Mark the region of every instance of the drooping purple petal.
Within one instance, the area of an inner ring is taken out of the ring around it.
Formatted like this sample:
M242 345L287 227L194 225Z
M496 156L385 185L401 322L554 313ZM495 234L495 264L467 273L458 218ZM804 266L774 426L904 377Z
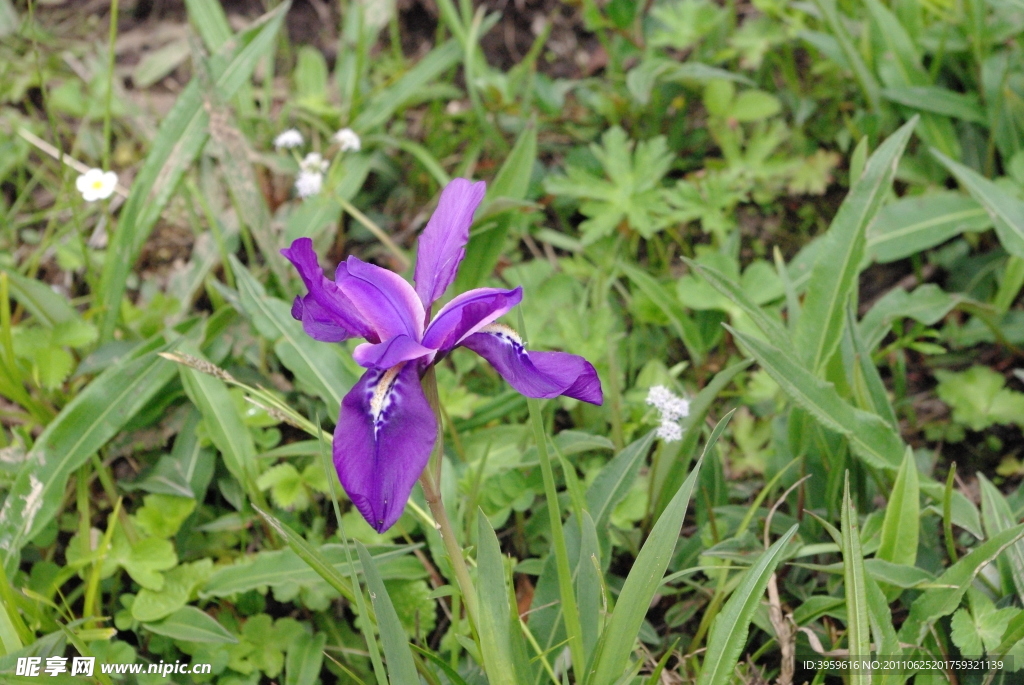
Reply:
M302 321L305 332L315 339L328 342L337 342L354 337L363 337L376 341L376 336L368 323L360 314L349 298L344 295L336 283L326 278L321 270L310 238L299 238L281 252L296 268L308 291L307 295L297 298L292 309L293 318Z
M500 324L491 324L482 330L466 338L461 344L476 352L486 359L511 386L524 395L535 398L550 398L563 395L597 405L602 404L603 396L599 379L594 366L580 356L567 353L526 351L521 340L513 330Z
M512 290L505 290L490 288L481 288L468 291L454 298L441 309L427 328L423 338L423 345L443 353L453 348L466 338L496 320L517 305L522 300L522 288L518 287Z
M354 505L375 530L382 532L391 527L401 516L414 484L427 464L437 433L436 419L421 388L417 363L407 363L385 370L369 369L344 398L334 437L333 452L335 465L342 485Z
M421 339L424 328L425 310L412 286L396 273L372 264L364 262L353 256L349 256L346 262L339 266L336 278L339 288L352 302L355 308L370 325L382 341L403 333L416 340Z
M486 185L483 181L474 183L466 179L455 178L443 190L436 209L420 236L414 278L416 289L424 308L429 308L454 281L459 264L464 257L474 213L485 194Z
M310 295L295 297L291 311L293 318L302 322L304 332L315 340L325 342L340 342L356 336L348 329L338 324L336 319Z
M387 369L405 361L424 358L427 363L432 360L435 353L433 349L426 347L405 334L402 334L376 344L364 343L357 346L353 353L353 357L358 364L366 368Z

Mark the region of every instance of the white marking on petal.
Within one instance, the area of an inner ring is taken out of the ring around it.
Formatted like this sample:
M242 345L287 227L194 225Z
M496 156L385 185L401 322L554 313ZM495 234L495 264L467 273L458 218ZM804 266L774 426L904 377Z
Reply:
M500 323L491 323L479 329L479 332L492 334L506 339L509 341L522 347L524 342L515 330L508 326Z
M397 378L405 363L405 361L390 368L382 374L374 387L370 400L370 410L373 422L374 436L376 437L379 430L382 426L387 412L394 400L392 390Z

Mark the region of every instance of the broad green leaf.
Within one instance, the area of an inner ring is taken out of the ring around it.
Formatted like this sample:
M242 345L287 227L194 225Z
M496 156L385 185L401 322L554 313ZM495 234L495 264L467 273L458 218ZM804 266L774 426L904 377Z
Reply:
M356 541L356 545L366 581L367 587L376 616L390 681L394 685L419 682L418 677L406 634L395 610L383 581L377 572L370 554L362 544Z
M951 637L963 655L979 656L987 652L991 654L998 646L1011 621L1022 612L1019 608L1010 606L997 610L991 599L982 592L974 588L969 588L967 594L970 605L970 611L964 608L958 609L951 619Z
M844 200L824 237L817 261L812 271L802 312L794 334L794 342L802 358L816 375L820 374L839 344L846 316L847 301L855 290L864 253L866 231L890 191L896 167L917 122L916 116L890 136L869 158L863 173L853 186Z
M129 542L122 530L118 528L113 535L111 548L106 561L111 567L120 566L142 587L150 590L159 591L164 588L165 578L161 572L174 568L178 562L173 545L169 540L152 537L144 538L133 544ZM109 574L103 572L103 577Z
M882 89L881 94L884 99L918 110L942 115L980 124L987 124L985 112L975 92L958 93L939 86L918 85L916 86L904 86Z
M314 685L318 682L321 672L327 637L327 633L317 633L312 635L304 634L290 644L286 656L284 685Z
M210 3L199 0L184 0L191 23L202 38L204 42L210 49L215 50L219 48L233 36L224 10L220 3Z
M579 558L576 571L577 606L580 613L584 651L588 663L591 659L601 633L602 625L601 613L602 599L601 552L594 523L587 511L582 511L582 529Z
M1014 196L993 182L987 179L968 167L961 164L933 149L932 154L955 176L957 180L988 213L994 225L1001 244L1006 251L1017 257L1024 257L1024 201Z
M295 89L294 96L299 104L315 112L326 104L328 79L328 66L325 58L320 50L309 45L305 45L299 48L293 77Z
M935 581L936 587L925 591L911 605L909 616L902 626L899 633L901 641L919 645L926 633L929 625L938 619L951 613L957 609L967 589L984 567L996 559L1009 547L1024 538L1024 523L1000 532L979 545L940 575Z
M24 646L15 627L14 621L11 617L11 613L16 612L17 608L13 604L9 605L5 602L0 605L0 656L19 650Z
M873 467L895 470L902 461L905 446L895 429L879 417L855 408L842 399L833 385L817 378L795 359L772 345L729 328L730 332L757 360L792 400L805 409L824 426L845 436L849 441L854 452Z
M875 654L894 658L898 658L903 652L895 629L893 625L892 615L886 598L876 581L869 574L865 579L865 585L867 596L867 608L875 647ZM905 678L901 673L884 672L874 675L871 682L875 685L903 685Z
M979 471L978 477L981 487L981 503L982 517L986 534L989 538L1013 526L1017 520L1007 500L991 481ZM1018 595L1024 596L1024 542L1017 542L1008 549L1002 560L1008 568L1014 586Z
M8 268L0 267L0 271L7 274L9 292L12 298L24 307L35 319L39 323L48 328L52 328L61 323L80 321L81 317L71 305L67 299L50 288L44 281L29 279Z
M142 167L135 178L128 198L118 217L118 229L114 233L109 245L95 300L105 307L101 315L100 340L106 342L112 338L120 312L120 305L129 275L143 246L185 172L203 148L208 135L209 115L204 105L201 83L194 78L179 96L173 108L164 119ZM214 87L221 98L228 99L248 80L256 65L274 45L276 35L290 6L290 2L284 2L223 48L232 57L215 80Z
M854 394L860 407L877 414L898 430L899 422L889 397L888 391L875 364L869 346L864 342L852 306L847 312L848 318L844 333L843 353ZM853 359L847 359L847 355L852 355Z
M654 440L654 431L650 431L626 447L604 466L588 488L585 496L588 511L594 520L595 527L599 530L607 526L612 512L627 494L632 485L640 465L647 455Z
M659 586L674 549L703 458L702 456L652 529L624 583L615 607L602 634L586 678L589 685L612 685L628 670L631 653L652 599ZM731 412L718 423L705 445L704 457L710 452L731 418Z
M879 262L886 263L903 259L936 246L966 231L976 232L986 230L992 226L992 220L985 210L976 200L948 190L924 195L902 198L887 205L878 212L875 222L868 228L867 249L872 258Z
M916 562L918 544L920 513L919 487L917 467L912 451L908 446L892 491L888 499L882 526L880 546L876 554L877 558L897 564L914 566Z
M292 318L290 305L284 301L267 296L262 286L238 260L231 255L229 260L238 285L241 305L243 309L261 335L275 343L275 350L281 360L307 387L316 392L327 404L332 416L336 416L340 408L341 398L358 380L345 367L335 351L305 334L300 323Z
M233 401L223 380L201 372L184 365L179 365L179 371L186 394L202 415L206 429L213 443L221 454L228 470L251 498L258 494L255 484L256 476L256 450L252 435L246 426ZM202 358L196 347L185 350L196 357Z
M14 573L23 546L40 532L59 511L69 476L121 430L133 417L161 392L175 374L175 365L159 357L156 353L172 349L175 344L162 334L140 345L122 361L110 367L94 379L67 404L36 440L9 490L0 513L0 556L9 575Z
M685 260L687 264L704 278L711 285L724 296L739 307L758 327L770 343L783 349L787 349L791 346L789 334L779 321L766 313L764 309L752 301L741 287L718 270L691 260Z
M706 655L697 681L697 685L723 685L732 682L733 672L747 638L750 623L758 607L761 603L770 578L781 561L786 547L797 531L799 525L793 525L789 530L766 550L744 574L742 580L714 620L708 636Z
M953 420L975 431L981 431L995 424L1006 424L1021 423L1024 418L1024 394L1005 387L1006 381L1004 376L987 366L975 365L963 372L936 370L935 376L938 381L936 392L939 398L953 409Z
M523 681L517 674L513 657L510 630L512 626L504 564L498 540L486 516L480 510L477 515L478 529L478 545L477 562L478 566L477 589L480 610L478 630L480 650L488 680L493 685L515 685Z
M153 633L166 636L176 640L188 642L213 643L238 643L238 639L207 613L193 606L184 606L165 618L157 622L143 624L146 629Z
M844 487L844 494L841 517L841 543L844 568L844 581L847 612L847 640L851 658L871 658L871 642L865 570L856 510L850 496L849 485L849 472L847 470ZM851 677L851 685L863 685L870 682L870 675L854 672Z
M295 593L297 589L314 583L320 576L295 552L289 549L265 551L241 559L230 565L218 567L201 590L201 597L229 597L260 588L269 587L282 593ZM384 579L416 579L424 577L426 572L421 563L411 555L413 546L370 546L379 574ZM352 573L346 561L344 546L339 544L327 544L317 548L320 556L343 577ZM357 571L361 572L361 566L356 561Z
M943 319L960 301L959 297L945 292L936 285L928 283L920 286L910 293L898 287L891 290L878 300L859 323L860 335L867 350L874 350L889 332L894 322L901 318L911 318L927 325L934 325Z
M196 500L191 497L185 497L161 494L150 494L143 497L144 505L135 512L135 519L140 529L149 535L161 538L170 538L176 535L182 524L196 508Z
M781 104L778 99L770 93L759 90L746 90L739 94L730 106L729 115L737 121L744 122L758 121L776 115L781 109Z
M155 622L171 615L186 605L198 587L204 583L211 573L213 564L211 559L205 558L192 563L179 565L165 574L163 587L159 590L144 588L139 592L131 606L131 613L134 619L144 623Z

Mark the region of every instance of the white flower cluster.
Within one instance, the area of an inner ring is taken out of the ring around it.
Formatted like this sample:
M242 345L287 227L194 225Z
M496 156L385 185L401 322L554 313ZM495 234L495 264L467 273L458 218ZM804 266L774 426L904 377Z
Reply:
M111 170L106 172L97 168L92 168L76 178L76 187L85 201L90 202L109 198L115 191L118 180L117 174Z
M300 147L304 144L304 139L301 133L296 128L291 128L280 133L274 140L274 146L279 149L283 148L288 149Z
M666 387L661 385L651 386L645 403L654 407L660 414L660 424L656 435L666 442L672 442L680 440L682 436L682 429L679 424L679 420L689 415L689 401L676 395Z
M328 166L328 162L318 153L308 153L300 163L300 170L295 182L295 188L299 197L305 198L319 193L322 187L323 175Z
M335 133L332 139L338 144L341 152L354 151L359 151L361 148L361 139L351 128L343 128Z
M330 164L320 153L310 152L300 162L300 171L295 180L295 186L296 194L301 198L306 198L319 193L322 189L324 176ZM359 151L361 147L361 141L358 135L350 128L343 128L332 135L332 140L338 144L340 152ZM278 149L293 149L302 146L305 141L303 135L296 129L292 128L281 132L274 138L274 146Z

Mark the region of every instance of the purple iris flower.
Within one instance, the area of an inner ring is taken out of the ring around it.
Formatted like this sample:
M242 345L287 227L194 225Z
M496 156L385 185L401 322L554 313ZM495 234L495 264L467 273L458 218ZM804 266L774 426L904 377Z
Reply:
M332 343L360 336L368 341L356 347L353 358L368 370L344 398L334 436L333 458L341 482L358 511L380 533L397 522L415 483L427 465L439 427L419 381L425 371L459 345L481 354L519 393L537 399L563 395L598 405L604 400L595 367L580 356L558 352L528 352L514 330L495 321L521 301L522 289L477 288L454 297L431 320L430 311L454 280L467 243L474 212L484 196L486 183L454 178L442 192L437 209L420 237L413 286L395 273L351 256L338 265L334 282L324 276L309 238L300 238L281 253L295 265L309 293L296 299L291 312L311 338Z

